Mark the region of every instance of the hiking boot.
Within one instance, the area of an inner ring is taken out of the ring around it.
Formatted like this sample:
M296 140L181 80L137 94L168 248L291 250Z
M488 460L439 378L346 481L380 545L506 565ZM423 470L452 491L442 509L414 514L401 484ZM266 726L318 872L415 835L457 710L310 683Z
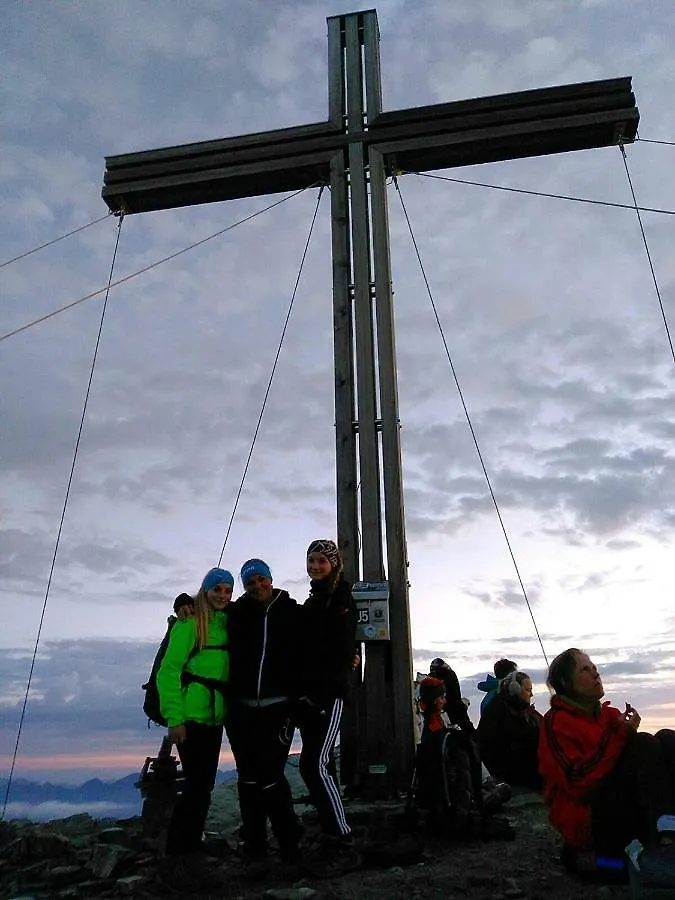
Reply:
M266 877L269 873L269 864L266 846L253 846L245 844L241 847L242 867L242 877L251 880L259 880Z
M304 874L301 862L302 857L298 847L283 848L280 853L280 859L274 870L274 874L280 881L294 882L300 880Z
M510 841L516 839L516 833L513 826L507 817L501 816L486 816L482 818L480 833L481 838L486 841L491 840L505 840Z
M301 853L297 844L290 845L287 845L280 847L280 856L283 863L291 865L299 865L301 858Z
M214 870L202 853L193 853L176 857L164 859L155 877L156 882L165 890L174 894L183 894L198 891L222 890L224 884L220 873Z
M488 787L485 783L483 788L482 809L483 813L490 813L498 809L511 799L512 795L512 790L510 785L506 783L498 783L492 782Z
M578 850L565 844L562 849L559 862L571 873L586 881L605 884L625 884L628 880L628 870L625 856L618 851L611 854L599 854L592 850Z
M226 859L232 857L233 851L227 840L221 837L208 837L202 844L201 852L210 858L217 859Z
M362 863L361 855L354 843L351 835L345 836L322 835L317 843L308 853L306 858L303 862L303 868L311 876L317 878L326 878L337 877L360 868Z

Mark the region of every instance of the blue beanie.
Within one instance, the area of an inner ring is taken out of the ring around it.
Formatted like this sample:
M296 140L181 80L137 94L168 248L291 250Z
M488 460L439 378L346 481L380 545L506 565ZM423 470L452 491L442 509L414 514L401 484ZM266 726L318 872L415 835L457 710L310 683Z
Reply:
M202 582L201 588L205 593L221 583L226 583L233 587L234 587L234 577L229 571L219 568L213 568L207 573Z
M268 565L262 559L253 558L244 563L241 569L240 577L244 586L249 578L254 575L262 575L272 580L272 574Z

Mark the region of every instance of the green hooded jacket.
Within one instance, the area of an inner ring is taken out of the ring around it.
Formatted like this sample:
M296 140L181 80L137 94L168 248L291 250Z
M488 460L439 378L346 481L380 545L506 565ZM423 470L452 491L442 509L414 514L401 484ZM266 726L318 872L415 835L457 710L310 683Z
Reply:
M181 676L184 670L199 676L225 682L229 681L229 654L227 650L208 650L208 646L227 645L227 614L218 610L210 615L206 646L189 659L196 644L196 621L192 616L182 621L177 621L172 628L166 653L157 674L157 686L159 694L161 712L170 727L178 726L188 721L211 725L223 725L226 711L225 699L220 691L211 692L205 685L193 682L183 686Z

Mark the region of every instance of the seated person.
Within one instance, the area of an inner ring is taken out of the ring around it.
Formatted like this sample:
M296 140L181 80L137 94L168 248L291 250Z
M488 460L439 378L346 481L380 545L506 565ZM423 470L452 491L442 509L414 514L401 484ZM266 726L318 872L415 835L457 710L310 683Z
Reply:
M475 729L468 715L467 708L462 698L458 677L449 664L441 658L435 658L430 665L430 678L438 679L444 684L445 692L444 710L451 724L459 727L464 731L470 734L474 733Z
M505 658L501 658L500 660L496 661L493 668L495 674L488 673L484 681L480 682L476 685L477 689L485 692L486 696L482 698L480 705L480 713L482 715L496 695L501 680L509 674L518 668L516 663Z
M540 729L539 766L551 822L565 840L567 860L579 851L594 850L596 854L619 856L630 841L636 837L644 844L657 840L662 828L661 843L673 840L666 833L670 824L665 817L675 812L675 731L663 730L654 735L638 732L641 716L628 702L623 712L607 703L599 703L605 692L597 668L585 653L572 647L555 658L549 669L547 683L554 693Z
M435 658L430 665L430 676L420 683L420 697L423 720L422 740L424 737L424 730L428 729L431 733L454 726L461 730L455 737L457 742L467 754L470 766L473 797L477 805L481 806L483 797L482 786L482 769L479 751L475 737L475 729L468 715L467 707L462 699L458 677L449 664L440 658ZM424 695L428 697L430 692L435 696L435 706L428 701L423 700ZM438 694L439 686L433 687L433 682L438 682L443 689L442 695Z
M539 730L542 717L532 704L532 681L527 673L516 671L507 675L499 684L497 695L483 712L478 727L478 744L482 760L493 779L536 790L541 789L541 778L538 771L538 754Z
M420 708L423 716L423 729L416 759L416 775L417 779L416 800L420 807L427 810L429 815L428 823L431 828L444 830L449 827L455 833L465 831L474 799L470 756L467 752L468 736L457 728L451 726L444 711L446 706L445 689L443 680L427 676L419 685Z
M446 703L445 688L442 680L430 676L423 679L419 685L419 703L423 721L423 725L421 737L422 741L428 740L434 733L441 732L447 729L449 723L443 715Z

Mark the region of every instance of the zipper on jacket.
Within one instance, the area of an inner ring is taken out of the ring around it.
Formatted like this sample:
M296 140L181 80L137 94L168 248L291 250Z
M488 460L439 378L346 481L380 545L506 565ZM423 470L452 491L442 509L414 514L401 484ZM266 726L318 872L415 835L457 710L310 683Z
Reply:
M265 611L264 617L264 621L263 644L258 674L257 691L257 703L260 704L260 695L262 675L266 649L267 639L267 617L270 609L280 594L280 589L276 596L274 596Z

